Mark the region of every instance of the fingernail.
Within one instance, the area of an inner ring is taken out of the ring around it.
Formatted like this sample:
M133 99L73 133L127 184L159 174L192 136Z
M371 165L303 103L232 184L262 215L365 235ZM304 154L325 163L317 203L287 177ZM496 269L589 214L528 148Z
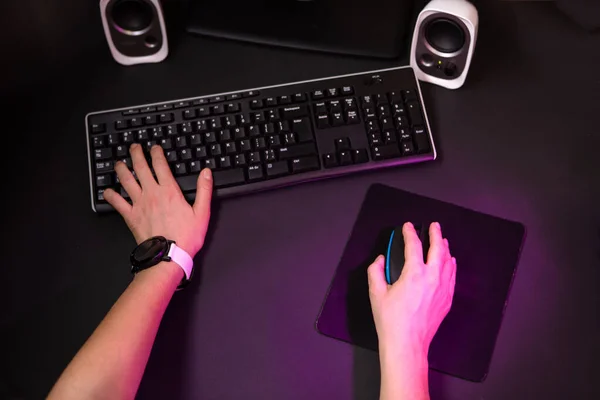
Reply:
M210 169L206 167L203 173L203 177L208 180L210 180L212 178L212 174Z
M130 149L134 149L138 147L136 146L140 146L136 143L133 143L130 147Z
M452 262L455 266L457 264L456 259L455 257L452 257Z
M448 238L447 240L445 237L444 242L447 248L448 246L449 248L449 243Z
M441 227L439 223L440 222L435 222L434 224L436 228L440 229Z
M407 227L412 228L414 227L412 223L410 222L406 222L405 225Z

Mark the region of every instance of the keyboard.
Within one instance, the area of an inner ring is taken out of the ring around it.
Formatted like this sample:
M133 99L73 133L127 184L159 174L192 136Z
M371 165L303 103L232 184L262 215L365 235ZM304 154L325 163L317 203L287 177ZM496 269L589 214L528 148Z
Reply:
M149 159L149 149L156 144L162 146L173 173L186 198L190 201L195 199L196 179L202 168L212 168L216 197L239 195L322 179L432 160L436 159L436 152L418 82L412 69L407 66L272 86L90 113L86 117L87 145L92 209L97 212L111 211L112 207L104 200L103 193L109 186L128 199L114 171L114 163L121 160L132 170L129 147L133 143L140 143Z

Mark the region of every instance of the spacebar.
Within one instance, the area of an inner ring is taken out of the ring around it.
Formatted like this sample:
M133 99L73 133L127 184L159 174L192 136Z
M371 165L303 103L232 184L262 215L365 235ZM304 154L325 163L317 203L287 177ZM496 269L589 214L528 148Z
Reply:
M195 175L189 175L181 177L177 177L176 180L180 187L182 192L195 191L197 187L198 174Z
M214 184L215 188L240 184L245 183L245 175L242 168L216 171L212 171ZM198 175L187 175L189 176L177 177L176 180L183 192L191 191L195 191L197 187L197 183Z

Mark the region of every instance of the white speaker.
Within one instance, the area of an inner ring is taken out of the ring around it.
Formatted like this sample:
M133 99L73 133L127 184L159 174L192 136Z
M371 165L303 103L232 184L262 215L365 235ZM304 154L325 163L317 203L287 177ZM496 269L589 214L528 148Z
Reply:
M411 47L410 64L419 80L436 84L451 89L456 89L464 85L474 51L478 29L478 13L475 7L469 2L465 0L432 0L420 13L417 19Z
M159 0L100 0L100 12L106 38L113 58L122 65L131 65L145 63L156 63L164 60L168 54L168 44L162 8Z

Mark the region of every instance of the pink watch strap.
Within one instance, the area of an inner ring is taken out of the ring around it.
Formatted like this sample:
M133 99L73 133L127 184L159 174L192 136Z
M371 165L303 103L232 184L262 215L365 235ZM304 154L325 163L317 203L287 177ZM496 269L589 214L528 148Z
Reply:
M186 279L189 280L193 269L193 260L191 256L187 252L180 248L173 242L170 247L168 255L171 259L173 261L181 267L184 272Z

